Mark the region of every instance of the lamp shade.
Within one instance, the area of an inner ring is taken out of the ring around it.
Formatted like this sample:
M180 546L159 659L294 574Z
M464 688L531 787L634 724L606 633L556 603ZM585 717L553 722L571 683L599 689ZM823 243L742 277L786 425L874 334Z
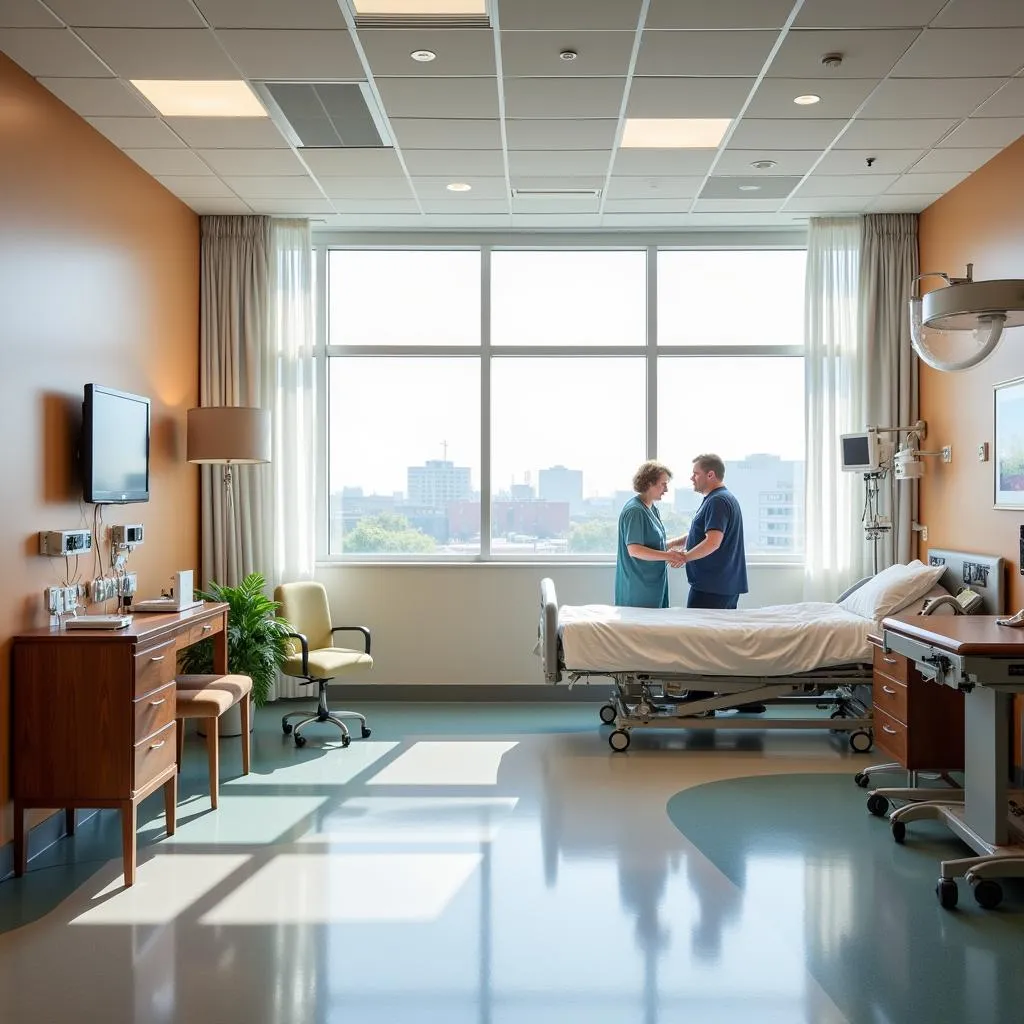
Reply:
M229 463L269 463L271 456L271 420L269 411L261 408L228 406L209 406L189 409L187 413L187 461L194 463L220 464Z

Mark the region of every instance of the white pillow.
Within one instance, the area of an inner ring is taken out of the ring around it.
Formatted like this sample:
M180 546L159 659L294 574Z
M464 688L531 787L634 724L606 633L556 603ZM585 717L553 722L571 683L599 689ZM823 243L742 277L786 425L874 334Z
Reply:
M916 600L924 597L944 573L946 566L926 566L917 559L906 565L897 563L880 572L840 602L840 606L852 613L876 622L901 610Z

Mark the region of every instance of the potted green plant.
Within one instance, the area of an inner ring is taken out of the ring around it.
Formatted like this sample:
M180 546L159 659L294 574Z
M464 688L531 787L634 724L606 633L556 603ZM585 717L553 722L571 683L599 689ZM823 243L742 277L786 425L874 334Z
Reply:
M229 607L227 632L228 646L228 668L230 672L247 675L252 679L252 701L255 707L262 707L267 701L281 665L291 653L289 637L292 628L286 620L276 615L279 604L264 595L265 577L258 573L250 573L236 587L210 582L207 591L196 590L196 597L206 601L226 603ZM211 638L185 649L181 657L182 674L207 674L213 672L213 642ZM220 729L222 734L232 735L229 727ZM241 730L239 721L233 734Z

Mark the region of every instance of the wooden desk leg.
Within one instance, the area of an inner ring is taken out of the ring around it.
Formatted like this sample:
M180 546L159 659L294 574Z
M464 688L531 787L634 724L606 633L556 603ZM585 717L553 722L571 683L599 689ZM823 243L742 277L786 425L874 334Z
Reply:
M25 873L27 866L27 853L25 829L25 809L19 802L14 801L14 835L13 844L14 870L15 876L20 877Z
M133 800L122 801L120 809L122 836L123 873L126 887L133 886L135 879L137 854L136 847L137 805Z
M65 808L65 831L68 836L72 836L75 834L76 826L76 817L75 808Z
M176 773L163 785L164 797L166 834L170 836L174 835L176 828L177 775Z

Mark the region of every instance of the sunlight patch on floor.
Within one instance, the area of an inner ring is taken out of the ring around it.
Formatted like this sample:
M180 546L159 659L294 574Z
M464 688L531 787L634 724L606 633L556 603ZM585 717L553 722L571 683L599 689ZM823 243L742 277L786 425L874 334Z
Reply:
M194 844L242 845L271 844L287 840L287 836L308 817L314 816L327 802L327 797L287 796L242 796L232 794L229 798L221 800L217 812L211 811L208 796L200 795L178 805L178 827L174 836L160 838L160 846L178 846ZM164 823L161 817L145 824L140 830L139 835L164 833Z
M399 742L356 740L347 748L338 747L319 748L311 755L309 747L291 752L296 759L293 763L274 762L269 773L257 769L247 776L243 776L221 783L221 793L243 786L298 786L316 784L344 785L350 782L396 748Z
M422 785L443 786L496 785L498 772L503 755L518 745L517 741L419 741L367 781L367 785Z

